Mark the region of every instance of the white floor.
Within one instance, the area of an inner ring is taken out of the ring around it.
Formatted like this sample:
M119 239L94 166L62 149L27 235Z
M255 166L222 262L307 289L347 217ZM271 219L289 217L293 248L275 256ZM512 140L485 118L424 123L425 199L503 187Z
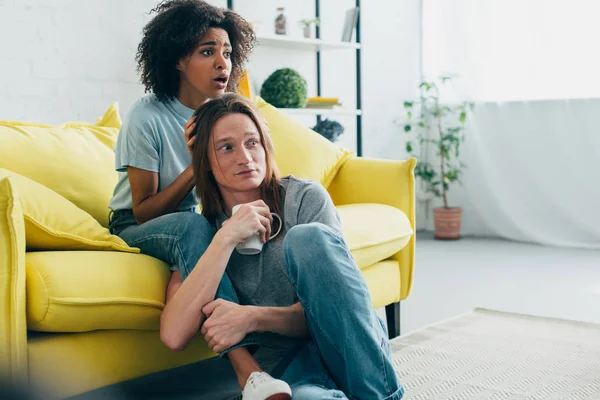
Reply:
M414 280L412 293L401 305L401 328L403 334L467 311L476 307L551 317L600 323L600 251L577 249L553 248L496 239L474 238L463 238L457 241L435 241L429 232L418 233Z

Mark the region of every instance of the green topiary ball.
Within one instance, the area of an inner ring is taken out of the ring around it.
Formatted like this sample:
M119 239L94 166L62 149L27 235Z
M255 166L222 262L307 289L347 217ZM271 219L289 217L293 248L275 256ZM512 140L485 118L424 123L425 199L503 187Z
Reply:
M299 73L292 69L288 68L283 68L275 71L266 79L262 86L260 95L265 101L278 108L301 108L306 104L307 96L307 85L306 81Z

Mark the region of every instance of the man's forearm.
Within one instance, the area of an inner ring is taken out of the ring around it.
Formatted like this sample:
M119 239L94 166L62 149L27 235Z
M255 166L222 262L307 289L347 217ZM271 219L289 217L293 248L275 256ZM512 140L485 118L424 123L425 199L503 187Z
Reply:
M267 307L251 306L252 320L252 331L261 332L271 332L278 333L285 336L307 338L310 336L306 322L304 311L300 303L287 307Z

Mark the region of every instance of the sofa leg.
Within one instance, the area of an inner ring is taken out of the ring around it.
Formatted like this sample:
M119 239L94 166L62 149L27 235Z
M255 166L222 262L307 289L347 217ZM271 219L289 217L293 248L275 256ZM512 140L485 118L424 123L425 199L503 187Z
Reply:
M400 306L400 302L396 302L386 306L386 315L389 339L393 339L401 334L400 324L401 310Z

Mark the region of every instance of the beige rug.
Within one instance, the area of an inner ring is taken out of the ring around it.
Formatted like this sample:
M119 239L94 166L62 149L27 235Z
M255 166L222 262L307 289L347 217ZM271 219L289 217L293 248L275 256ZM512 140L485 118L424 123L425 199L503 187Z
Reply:
M405 400L439 399L444 400L482 399L499 400L509 399L528 400L580 400L589 399L600 400L600 325L536 317L479 309L392 340L393 363L406 390Z

